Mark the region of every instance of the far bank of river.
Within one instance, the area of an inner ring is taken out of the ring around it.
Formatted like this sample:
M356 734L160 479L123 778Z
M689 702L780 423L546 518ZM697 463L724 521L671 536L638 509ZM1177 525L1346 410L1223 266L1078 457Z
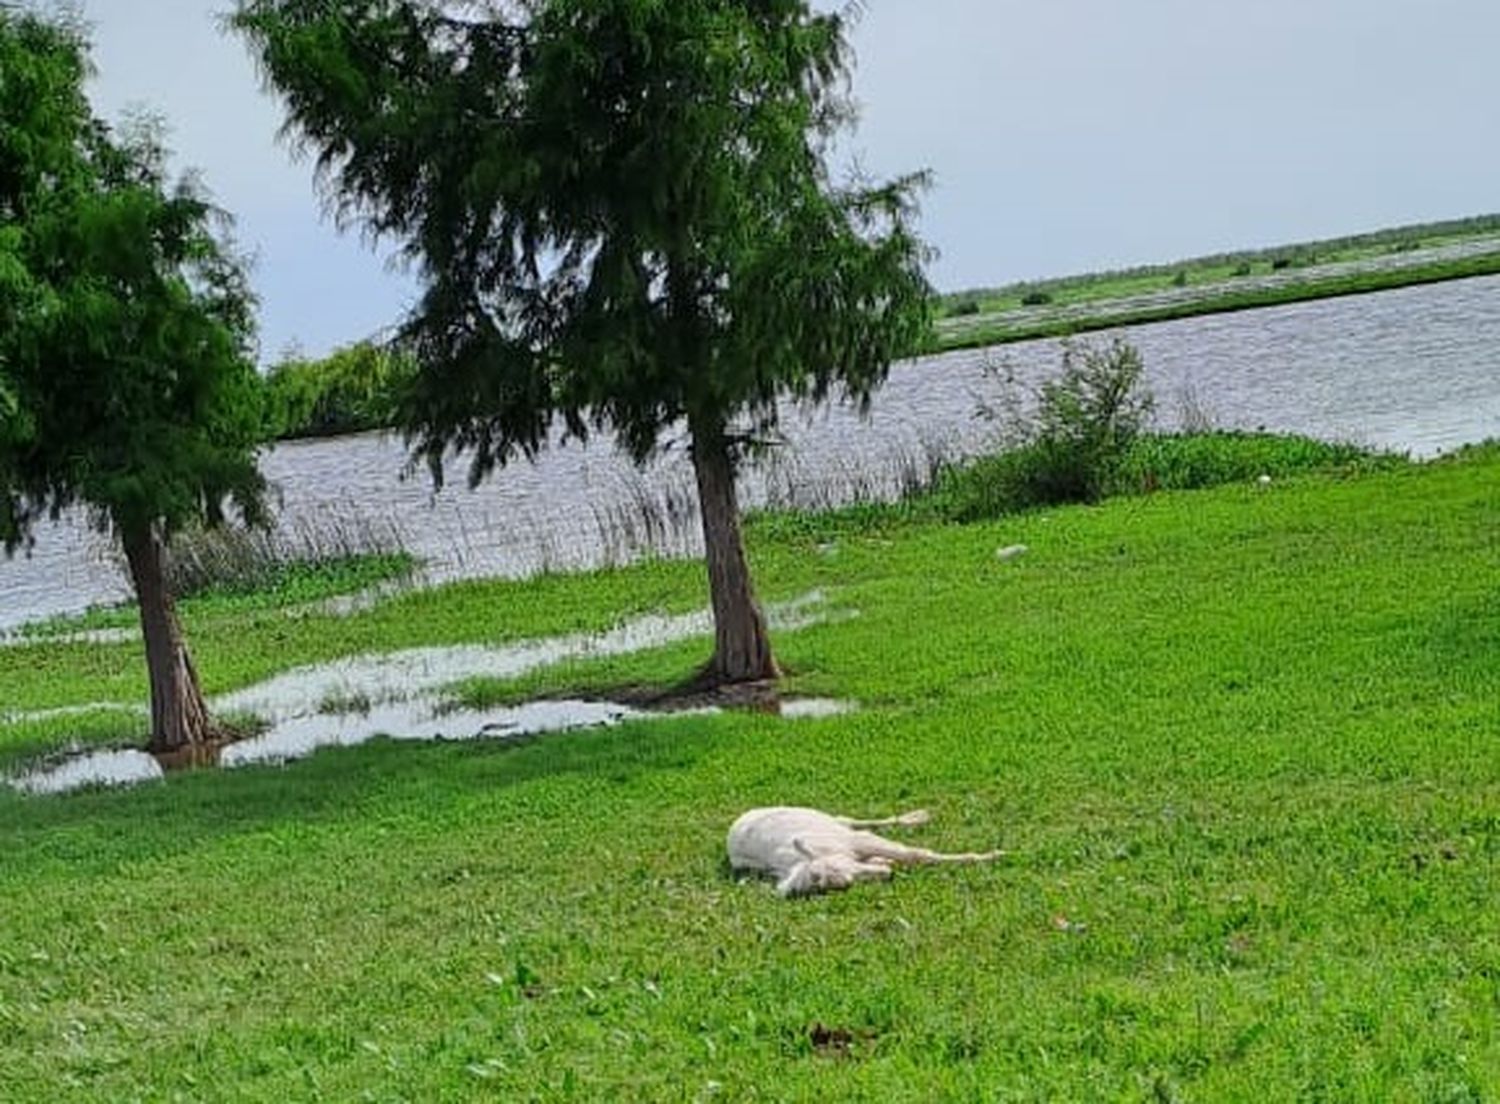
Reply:
M1188 409L1225 428L1267 428L1427 455L1500 434L1500 275L1365 295L1131 327L1122 332L1142 351L1164 424L1172 427ZM392 524L434 580L596 566L645 552L688 555L699 548L690 477L680 448L639 473L605 440L546 451L535 465L517 465L470 493L461 461L452 465L446 490L434 496L424 470L403 481L404 450L394 435L369 434L282 444L266 452L262 466L281 496L281 523L296 529L340 517ZM866 420L844 406L786 413L786 446L745 480L746 505L825 505L897 493L903 480L931 457L969 455L991 444L994 428L974 416L981 399L994 397L993 368L1005 364L1022 380L1035 380L1057 367L1058 342L1044 340L943 354L896 365ZM39 531L34 555L0 563L0 628L121 598L125 590L100 538L77 517Z
M977 313L944 316L936 324L935 349L947 351L1223 313L1257 309L1321 299L1366 294L1428 284L1500 274L1500 236L1488 234L1405 251L1380 253L1283 270L1272 269L1256 275L1228 275L1222 272L1201 276L1191 262L1173 278L1158 273L1153 288L1145 277L1070 278L1037 285L1038 290L1056 285L1058 301L1035 305L993 305Z

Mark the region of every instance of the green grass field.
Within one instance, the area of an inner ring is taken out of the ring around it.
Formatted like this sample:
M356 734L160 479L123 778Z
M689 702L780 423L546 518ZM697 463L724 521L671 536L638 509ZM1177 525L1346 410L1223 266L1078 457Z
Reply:
M752 554L767 598L821 589L855 617L781 636L791 690L860 700L856 714L799 722L755 714L678 717L541 740L527 746L370 744L275 769L191 773L135 790L27 799L0 788L0 1097L7 1101L870 1100L1491 1100L1500 1090L1500 449L1453 461L1132 498L958 527L879 511L753 526ZM187 626L211 691L237 687L291 666L371 649L518 638L601 627L645 610L687 611L705 602L697 565L661 562L614 572L408 593L345 620L199 607ZM920 870L834 897L791 903L727 875L722 834L739 811L765 803L806 803L850 814L930 807L935 822L911 837L947 849L1007 847L1014 857L994 867ZM0 650L6 708L32 709L144 695L139 647L49 643ZM531 676L528 692L675 680L689 673L706 649L701 641ZM131 735L138 718L104 714L0 726L0 754L11 762L76 735L103 742ZM1001 563L995 549L1020 542L1030 553Z

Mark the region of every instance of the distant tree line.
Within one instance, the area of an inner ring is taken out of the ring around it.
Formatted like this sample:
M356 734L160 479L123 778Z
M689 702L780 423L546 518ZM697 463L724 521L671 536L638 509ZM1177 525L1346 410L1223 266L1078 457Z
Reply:
M415 382L418 363L409 352L385 342L369 338L338 349L321 359L292 355L283 358L266 372L262 389L262 433L267 440L330 436L390 428L397 425L403 398Z

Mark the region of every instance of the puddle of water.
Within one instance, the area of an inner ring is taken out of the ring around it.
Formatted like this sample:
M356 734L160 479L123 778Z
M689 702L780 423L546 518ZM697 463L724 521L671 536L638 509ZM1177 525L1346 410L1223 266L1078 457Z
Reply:
M472 645L414 649L375 656L360 656L292 670L256 686L219 697L212 703L216 712L254 715L271 726L260 736L224 747L218 765L283 764L325 747L358 745L380 736L415 741L492 739L519 740L542 734L609 726L651 714L618 703L574 700L542 700L507 709L455 710L444 699L444 688L469 677L512 678L568 659L618 656L709 633L712 629L711 613L702 611L676 616L650 615L598 634L577 634L498 647ZM163 770L157 760L142 751L95 752L9 780L15 787L29 793L57 793L91 784L125 784L162 778ZM826 593L817 590L767 609L771 627L786 632L858 615L856 611L828 611ZM768 710L789 718L822 717L852 711L854 704L824 699L792 699ZM41 719L117 708L138 711L140 707L103 702L16 715L4 719Z
M712 616L707 610L674 616L648 615L602 633L584 633L499 646L462 645L453 647L412 649L384 654L352 657L325 664L294 669L258 685L217 698L213 707L222 714L253 714L275 726L293 718L316 713L330 703L357 702L371 707L423 698L467 678L513 678L568 660L620 656L711 633ZM831 620L825 592L813 591L796 599L767 608L771 627L788 632Z
M845 700L814 698L784 700L780 704L779 713L783 718L794 719L820 718L844 715L858 711L858 703Z
M222 766L235 767L253 764L281 764L306 756L323 747L359 745L380 736L410 741L519 740L543 734L598 727L610 727L642 714L627 707L605 702L573 701L537 701L516 707L482 711L444 711L437 697L428 696L416 701L394 702L373 708L367 713L300 716L286 720L263 735L226 747L219 760Z
M419 698L466 679L480 677L513 678L571 659L622 655L706 633L712 627L708 614L700 612L673 617L653 616L631 622L602 634L582 634L497 647L471 645L413 649L380 655L351 657L322 665L294 669L261 684L218 698L214 704L219 713L254 714L274 724L322 710L326 703L359 702L375 706Z
M131 642L139 637L140 629L119 627L87 630L65 631L54 633L33 633L9 632L0 634L0 648L18 648L43 644L56 645L88 644L93 645L113 645Z
M93 785L112 786L136 784L163 779L165 770L152 755L140 750L112 750L81 755L52 766L38 769L9 780L10 784L20 791L31 794L60 794Z
M611 702L575 700L542 700L494 710L446 710L439 696L428 694L412 700L389 702L366 711L331 715L318 713L290 717L263 734L222 748L217 763L226 769L254 765L283 765L323 748L357 746L379 737L422 742L487 740L519 742L537 736L589 728L612 727L630 719L662 715L680 716L721 714L724 707L709 706L656 714ZM29 794L59 794L92 785L130 785L164 778L164 769L155 757L139 750L111 750L84 754L9 780L14 787ZM823 718L856 712L858 703L835 699L809 698L783 700L766 710L787 719Z
M379 737L420 742L487 740L522 741L535 736L591 728L612 727L631 719L656 716L712 715L725 711L720 707L702 707L688 710L646 711L612 702L579 700L539 700L513 707L484 710L452 710L435 694L385 703L363 711L335 714L317 714L292 716L258 737L227 746L219 757L220 766L235 767L253 764L279 765L309 755L320 748L357 746ZM788 719L822 718L847 714L858 709L856 702L810 698L781 701L767 711Z
M147 714L147 709L142 706L119 702L100 701L91 703L35 710L0 713L0 724L19 724L41 722L55 719L84 716L99 712L124 712L140 715Z

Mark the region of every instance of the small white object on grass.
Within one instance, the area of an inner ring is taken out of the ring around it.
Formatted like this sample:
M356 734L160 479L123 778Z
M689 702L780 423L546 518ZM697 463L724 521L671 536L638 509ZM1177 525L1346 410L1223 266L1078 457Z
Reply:
M1029 552L1029 547L1021 544L1000 548L996 554L996 558L1003 562L1008 562L1019 558Z
M1257 481L1260 486L1269 486L1272 482L1272 477L1268 474L1263 474L1259 476Z

